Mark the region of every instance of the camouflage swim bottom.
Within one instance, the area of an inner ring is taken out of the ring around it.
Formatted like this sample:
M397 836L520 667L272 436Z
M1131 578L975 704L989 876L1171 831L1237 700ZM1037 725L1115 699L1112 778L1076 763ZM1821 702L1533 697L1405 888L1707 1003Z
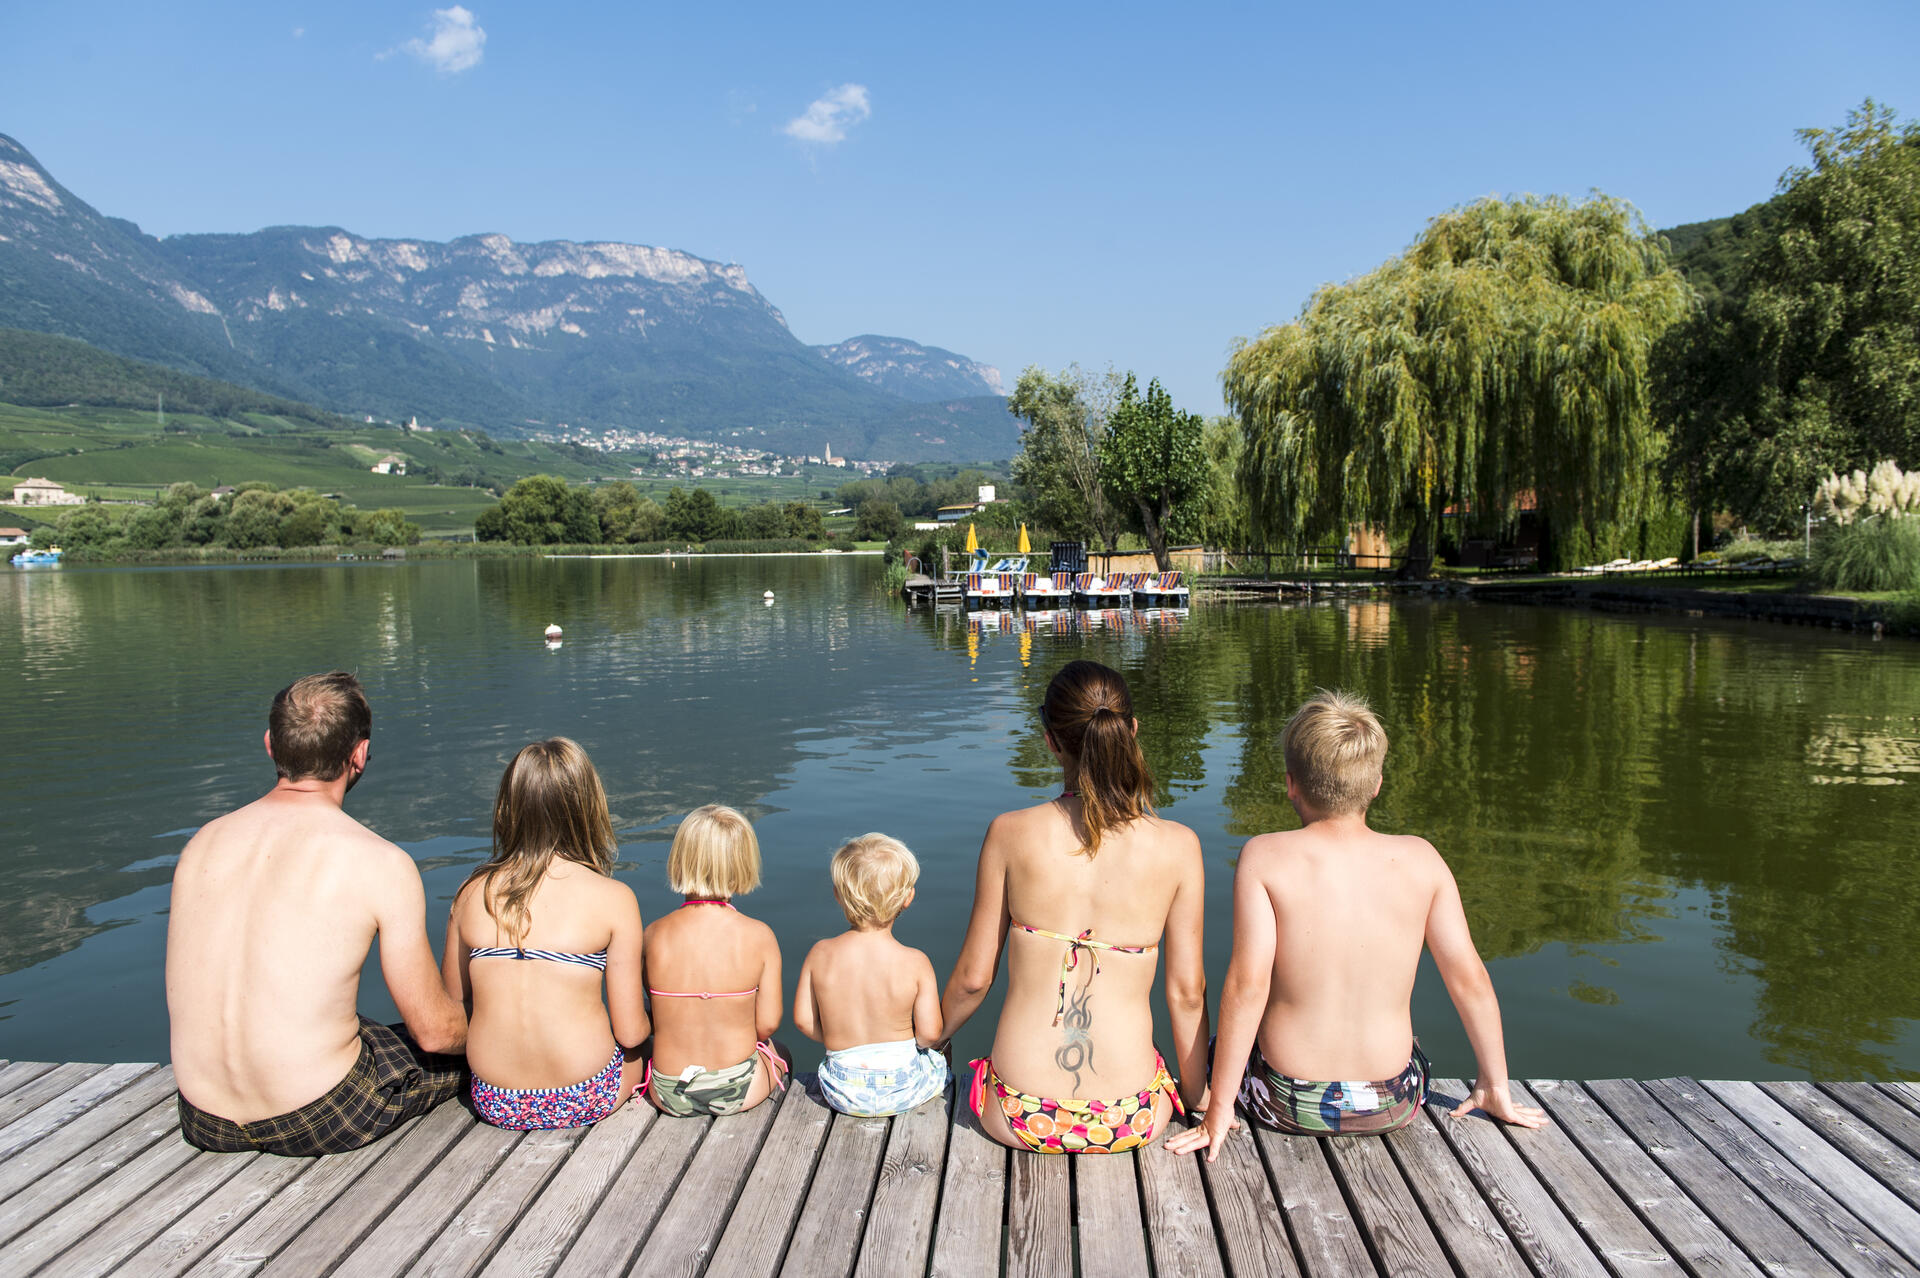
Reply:
M650 1060L643 1089L648 1099L665 1114L677 1117L735 1114L743 1110L763 1059L776 1088L784 1087L785 1063L769 1042L761 1041L746 1060L736 1065L719 1069L691 1067L676 1077L654 1071Z
M1257 1124L1286 1133L1321 1136L1386 1133L1410 1123L1424 1104L1431 1067L1416 1041L1407 1067L1393 1079L1378 1081L1313 1081L1292 1078L1270 1069L1256 1043L1251 1053L1237 1099L1241 1109Z

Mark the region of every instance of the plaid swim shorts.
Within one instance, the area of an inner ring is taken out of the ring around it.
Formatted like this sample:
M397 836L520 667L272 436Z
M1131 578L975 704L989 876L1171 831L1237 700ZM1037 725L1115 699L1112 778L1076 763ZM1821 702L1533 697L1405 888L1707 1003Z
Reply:
M460 1094L466 1073L465 1057L423 1052L401 1026L385 1026L362 1016L360 1020L361 1051L344 1079L325 1095L289 1113L242 1124L201 1111L181 1095L178 1100L181 1133L187 1144L212 1153L257 1151L295 1157L341 1153L367 1145L401 1124Z

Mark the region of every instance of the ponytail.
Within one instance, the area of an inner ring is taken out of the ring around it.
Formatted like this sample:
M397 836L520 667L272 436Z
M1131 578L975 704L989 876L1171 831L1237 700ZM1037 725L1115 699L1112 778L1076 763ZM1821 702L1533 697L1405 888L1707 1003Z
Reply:
M1076 661L1063 668L1050 685L1042 710L1042 721L1065 760L1068 783L1081 800L1087 836L1084 849L1090 857L1096 854L1105 835L1151 812L1152 779L1136 739L1131 695L1123 678L1108 667L1089 661Z

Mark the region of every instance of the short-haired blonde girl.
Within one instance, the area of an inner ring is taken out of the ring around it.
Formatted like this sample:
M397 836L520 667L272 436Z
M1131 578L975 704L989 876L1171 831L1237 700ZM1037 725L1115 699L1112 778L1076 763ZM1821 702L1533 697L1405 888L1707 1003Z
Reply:
M684 1116L735 1114L755 1106L783 1084L790 1063L784 1050L770 1040L784 1014L779 946L770 928L736 910L731 899L759 886L761 852L748 818L730 807L709 804L693 811L679 825L668 858L669 884L687 898L684 904L649 927L645 940L645 973L653 1010L654 1050L643 1089L649 1101L667 1115Z
M642 994L642 919L633 891L610 877L617 848L601 780L583 749L568 738L554 738L529 745L516 754L501 779L494 806L492 855L462 885L451 908L442 972L448 995L467 1004L471 1018L467 1054L473 1071L472 1096L478 1114L493 1125L519 1130L582 1126L603 1119L632 1094L645 1072L636 1050L651 1032Z

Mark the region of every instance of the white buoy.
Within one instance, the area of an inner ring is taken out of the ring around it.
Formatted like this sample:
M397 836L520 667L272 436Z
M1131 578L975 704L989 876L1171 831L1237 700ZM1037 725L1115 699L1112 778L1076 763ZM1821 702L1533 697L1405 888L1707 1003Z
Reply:
M563 632L561 627L556 624L549 624L544 633L546 639L553 640L561 638Z
M763 598L768 601L772 601L775 597L773 590L768 590L763 593Z

